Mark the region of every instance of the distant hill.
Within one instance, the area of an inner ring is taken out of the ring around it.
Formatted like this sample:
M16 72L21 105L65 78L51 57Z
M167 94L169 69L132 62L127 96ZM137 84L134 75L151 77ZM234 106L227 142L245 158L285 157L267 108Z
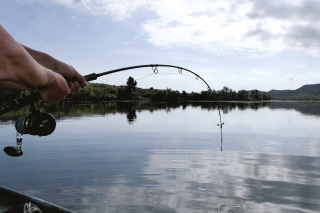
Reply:
M271 96L271 99L274 100L320 100L320 84L312 84L308 85L305 85L295 90L271 90L268 92Z

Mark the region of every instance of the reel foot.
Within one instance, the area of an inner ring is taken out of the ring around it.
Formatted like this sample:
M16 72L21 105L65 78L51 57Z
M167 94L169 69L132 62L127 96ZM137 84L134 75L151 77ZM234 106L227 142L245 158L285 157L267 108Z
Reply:
M3 149L6 154L12 157L18 157L23 155L23 151L22 150L18 150L17 147L12 146L8 146Z

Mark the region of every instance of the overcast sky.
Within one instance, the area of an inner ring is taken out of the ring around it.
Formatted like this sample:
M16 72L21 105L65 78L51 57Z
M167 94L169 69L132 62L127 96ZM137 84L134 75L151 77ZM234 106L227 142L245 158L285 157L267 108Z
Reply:
M49 0L0 0L0 22L17 41L27 46L47 53L73 66L82 74L97 73L128 66L159 63L180 66L196 72L209 83L212 89L221 89L224 85L234 90L244 89L248 90L255 89L266 91L273 89L296 89L306 84L320 83L320 0L198 0ZM199 91L207 89L192 74L180 75L176 69L159 68L159 74L138 80L138 87L171 88L176 90ZM116 85L124 85L129 75L137 79L153 73L150 67L142 69L113 74L100 78L96 81Z

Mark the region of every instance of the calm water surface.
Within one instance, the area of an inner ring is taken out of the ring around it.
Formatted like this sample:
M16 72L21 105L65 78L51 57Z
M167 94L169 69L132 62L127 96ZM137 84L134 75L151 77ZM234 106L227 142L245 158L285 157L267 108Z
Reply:
M23 141L24 156L17 158L7 157L4 152L0 152L0 185L52 202L78 212L235 212L300 212L320 212L320 103L293 103L273 102L262 104L249 104L223 103L222 119L225 124L223 128L223 151L221 152L221 136L218 111L213 103L158 104L154 105L146 103L109 103L97 105L64 105L46 108L57 117L57 127L54 133L47 137L24 136ZM14 120L28 111L24 109L1 117L2 121L0 128L0 143L1 147L15 144Z

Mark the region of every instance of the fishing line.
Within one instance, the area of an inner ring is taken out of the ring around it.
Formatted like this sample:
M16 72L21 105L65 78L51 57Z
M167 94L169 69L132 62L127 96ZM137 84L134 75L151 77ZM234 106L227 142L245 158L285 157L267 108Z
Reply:
M220 123L216 125L219 127L220 127L221 144L220 151L219 169L218 179L217 190L217 194L216 201L217 199L217 203L218 206L219 201L219 192L220 184L221 168L221 160L222 152L223 148L222 147L223 139L222 128L225 123L223 122L222 121L221 117L221 113L219 109L219 115ZM220 210L219 205L218 207L217 205L217 211L218 213Z
M187 77L191 78L195 80L199 80L199 78L195 78L191 76L187 75L183 73L181 72L183 71L179 71L179 73L174 73L170 72L160 73L159 72L157 69L155 74L155 71L153 74L149 74L145 76L135 79L137 81L148 77L154 75L166 74L167 75L183 75ZM207 88L208 91L210 89L206 86L208 85L206 85L200 81L197 81L201 84L206 88Z
M155 73L151 74L141 77L135 80L137 81L144 78L154 75L156 74L153 74Z
M181 73L181 75L183 75L193 79L196 79L194 77Z
M221 161L222 149L220 152L219 168L218 172L217 191L216 196L217 194L216 198L217 202L217 213L220 211L220 207L218 206L219 202L219 195L220 181L220 176L221 172L220 174L221 170L220 171L221 167Z

